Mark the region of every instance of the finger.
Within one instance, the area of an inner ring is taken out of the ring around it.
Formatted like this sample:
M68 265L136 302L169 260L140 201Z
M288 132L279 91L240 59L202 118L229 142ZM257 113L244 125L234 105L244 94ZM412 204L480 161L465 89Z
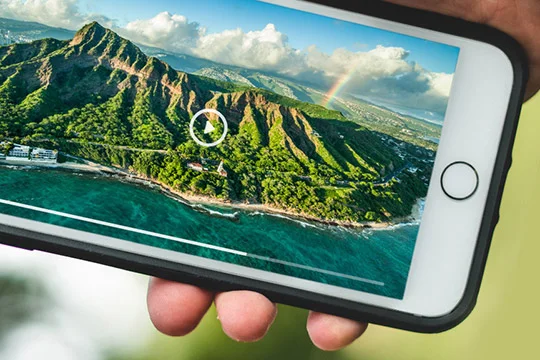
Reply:
M223 330L228 336L234 340L244 342L253 342L262 339L266 334L274 320L277 314L277 307L263 295L249 291L233 291L219 294L216 296L215 301L219 319L222 325Z
M182 336L186 335L195 329L212 303L213 297L213 293L191 285L173 282L154 278L150 282L147 299L148 309L151 320L156 328L163 333L172 336Z
M364 333L367 328L368 324L334 316L316 312L310 312L307 324L307 329L312 342L319 348L326 351L333 351L338 350L350 344Z

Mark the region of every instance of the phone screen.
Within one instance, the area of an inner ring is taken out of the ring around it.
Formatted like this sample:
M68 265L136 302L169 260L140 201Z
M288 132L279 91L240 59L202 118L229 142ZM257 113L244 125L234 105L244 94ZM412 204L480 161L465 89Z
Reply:
M240 0L157 1L59 1L64 6L42 8L37 2L8 1L0 10L0 213L298 278L399 299L403 298L460 48L264 2Z

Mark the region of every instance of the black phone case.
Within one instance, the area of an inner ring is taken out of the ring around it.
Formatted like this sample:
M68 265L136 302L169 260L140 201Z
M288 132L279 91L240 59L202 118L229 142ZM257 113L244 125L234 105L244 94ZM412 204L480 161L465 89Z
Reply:
M217 291L246 289L260 292L273 301L366 322L418 332L433 333L445 331L454 327L463 321L473 310L478 294L494 229L499 219L499 208L504 185L511 162L511 153L528 75L527 58L521 46L510 36L493 28L442 15L395 5L381 1L313 0L312 2L380 18L468 38L491 44L502 50L512 62L514 74L513 88L490 188L479 235L465 293L456 308L450 313L442 317L428 318L292 288L153 258L74 241L67 238L56 237L35 232L30 229L23 230L0 224L0 243L30 250L38 250L94 262L162 278L194 284Z

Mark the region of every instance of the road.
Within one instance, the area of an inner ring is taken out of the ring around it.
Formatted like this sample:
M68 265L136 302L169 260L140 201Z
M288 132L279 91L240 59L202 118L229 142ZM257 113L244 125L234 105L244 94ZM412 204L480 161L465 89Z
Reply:
M168 150L160 150L152 149L136 148L127 146L117 145L111 145L94 142L86 142L86 143L91 145L103 147L107 147L124 150L138 152L148 152L155 153L166 154ZM33 140L35 142L44 142L53 141L53 140L46 138L45 139ZM83 144L80 142L75 140L67 139L66 142L78 144Z
M138 152L146 152L155 153L166 154L167 150L146 149L140 148L135 148L127 146L115 145L109 145L93 142L87 142L87 143L95 146L106 147L124 150ZM67 140L67 142L80 144L82 143L72 140Z
M373 186L383 186L388 185L389 182L394 178L399 175L405 170L409 168L412 164L407 162L404 166L397 170L396 170L382 179L378 182L373 183Z

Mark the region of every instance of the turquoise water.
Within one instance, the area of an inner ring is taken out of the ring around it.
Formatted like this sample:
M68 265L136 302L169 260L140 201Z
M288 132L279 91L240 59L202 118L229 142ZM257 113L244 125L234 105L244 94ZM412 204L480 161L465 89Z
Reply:
M195 209L163 194L159 190L93 174L84 174L58 170L31 168L13 168L0 166L0 199L7 200L89 218L241 251L254 255L247 257L155 237L107 227L31 210L0 204L0 213L11 215L110 236L139 243L257 268L274 272L396 298L402 299L418 230L418 225L408 224L382 230L347 229L304 222L256 212L240 211L225 207L215 208L219 213L212 215ZM371 280L384 285L341 276L334 273ZM278 261L269 261L264 258L270 258Z

